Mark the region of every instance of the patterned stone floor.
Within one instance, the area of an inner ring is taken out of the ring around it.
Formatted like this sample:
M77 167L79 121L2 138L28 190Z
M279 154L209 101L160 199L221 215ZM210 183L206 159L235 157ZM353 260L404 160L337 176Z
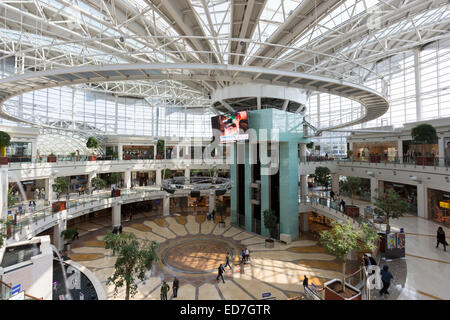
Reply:
M132 299L160 299L160 286L164 278L171 285L175 275L180 279L180 287L177 299L197 300L228 299L262 299L262 293L270 292L272 298L280 300L295 296L303 296L302 280L306 274L312 283L319 285L328 280L339 276L340 267L331 255L327 254L317 241L304 236L288 245L276 243L273 249L265 248L263 237L230 225L229 217L226 218L226 225L223 229L217 223L206 220L204 214L181 216L156 217L144 214L133 218L133 221L123 221L123 232L133 232L138 238L152 240L159 243L159 261L148 274L146 280L138 283L138 292ZM124 290L120 290L117 296L113 297L113 286L106 286L106 279L112 274L116 258L111 255L111 251L104 248L103 236L111 230L110 221L94 220L75 226L81 230L86 231L72 246L71 259L90 269L103 285L109 299L124 299ZM232 268L226 268L225 283L216 281L218 264L224 263L227 251L231 253L232 261ZM250 250L250 262L241 268L239 263L240 250L246 247ZM168 299L173 299L171 291Z

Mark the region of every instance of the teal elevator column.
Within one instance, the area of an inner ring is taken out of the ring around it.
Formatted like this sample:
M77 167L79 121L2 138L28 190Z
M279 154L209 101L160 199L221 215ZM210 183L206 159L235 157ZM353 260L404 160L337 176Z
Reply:
M280 191L280 234L289 234L292 240L297 239L299 234L298 219L298 151L297 144L293 142L280 142Z

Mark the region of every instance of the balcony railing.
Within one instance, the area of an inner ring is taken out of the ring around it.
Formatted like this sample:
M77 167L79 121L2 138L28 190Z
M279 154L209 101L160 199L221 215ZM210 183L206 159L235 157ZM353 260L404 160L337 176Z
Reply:
M388 164L398 164L411 165L417 167L441 167L450 168L450 159L441 157L390 157L372 156L365 158L351 158L339 159L339 161L350 163L379 163L387 165Z

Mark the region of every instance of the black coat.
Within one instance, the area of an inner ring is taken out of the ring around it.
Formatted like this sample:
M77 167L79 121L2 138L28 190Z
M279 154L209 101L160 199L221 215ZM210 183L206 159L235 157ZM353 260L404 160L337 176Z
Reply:
M441 232L437 232L437 238L438 242L445 243L446 243L446 239L445 232L439 233Z

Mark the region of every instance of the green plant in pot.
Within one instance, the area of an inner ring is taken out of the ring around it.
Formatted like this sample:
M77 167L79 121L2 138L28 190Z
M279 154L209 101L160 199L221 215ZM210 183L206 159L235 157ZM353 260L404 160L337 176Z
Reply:
M98 143L97 139L93 136L89 137L86 143L86 147L89 149L97 149L98 147ZM96 158L93 151L90 160L95 162Z
M11 207L15 205L18 201L18 200L13 193L11 189L9 189L8 192L8 207Z
M386 221L386 231L390 233L390 219L397 219L403 216L409 209L409 205L407 201L402 198L394 189L389 189L377 197L375 197L374 212L376 215L385 217Z
M218 201L216 204L216 210L220 217L219 225L224 227L225 225L224 216L226 213L227 207L226 203L222 201Z
M321 185L325 187L325 189L328 189L328 185L330 184L331 178L331 172L329 168L328 167L324 167L318 166L320 167L316 167L314 175L316 181Z
M122 176L121 174L116 172L117 173L113 173L109 176L109 180L110 184L114 184L117 185L121 180Z
M67 228L67 229L62 231L61 234L61 235L65 241L66 248L66 252L70 253L70 246L72 241L77 234L78 234L77 229L73 228Z
M339 283L339 279L335 279L325 283L326 290L330 286L330 289L343 298L351 298L355 296L360 296L360 292L351 288L350 292L346 292L350 288L346 282L346 263L350 253L355 250L371 250L375 249L378 242L378 236L375 230L363 223L358 230L348 222L344 223L340 223L334 222L331 229L321 232L320 237L320 242L324 247L328 253L336 257L337 260L341 262L342 266L342 272L340 282L340 286L336 285ZM325 294L327 300L327 291Z
M436 144L438 140L438 136L437 135L436 130L432 125L428 124L421 124L411 129L411 135L413 143L420 146L420 155L417 160L418 160L418 164L426 164L430 165L434 164L434 158L431 157L432 144ZM428 154L428 160L427 156Z
M102 179L98 177L95 177L91 179L91 183L92 187L96 190L101 190L105 188L106 186L106 182Z
M6 148L11 145L11 138L9 134L3 131L0 131L0 165L3 164L8 164L8 160L6 157Z
M342 189L344 192L348 192L351 196L351 203L353 206L354 202L354 197L358 192L361 188L362 182L361 178L357 177L347 176L345 181L344 181L342 185Z
M5 219L0 219L0 248L2 248L6 239L8 238L8 229L11 227L12 223L13 222Z
M347 159L352 159L353 153L353 151L351 150L347 150Z
M53 191L56 192L60 195L64 193L68 190L68 185L67 178L63 177L57 177L52 185Z
M278 219L274 211L272 210L267 210L267 209L263 212L264 220L264 224L265 228L269 231L270 239L266 239L266 247L273 247L274 239L278 239L278 228L277 230L278 224Z
M164 153L165 141L160 139L160 140L157 141L157 159L161 159L164 158Z

